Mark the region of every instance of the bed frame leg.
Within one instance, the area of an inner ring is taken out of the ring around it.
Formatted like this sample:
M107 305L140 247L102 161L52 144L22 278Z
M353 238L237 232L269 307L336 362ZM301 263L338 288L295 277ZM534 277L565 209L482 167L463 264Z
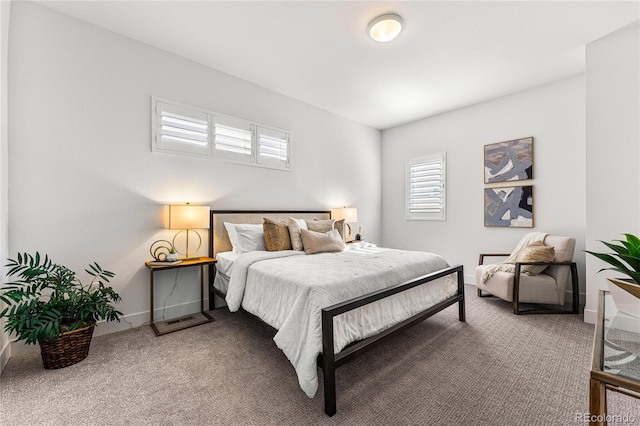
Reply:
M322 312L322 324L323 344L322 365L323 371L324 391L325 413L329 416L335 415L337 411L336 404L335 360L334 348L333 329L333 316L323 309Z
M328 416L332 416L336 414L337 410L336 405L336 398L335 375L335 370L329 372L326 370L324 370L324 390L325 412Z
M458 285L458 294L462 295L462 300L458 301L459 307L459 321L466 322L465 306L465 302L464 298L465 294L464 289L464 278L463 269L461 265L456 272Z

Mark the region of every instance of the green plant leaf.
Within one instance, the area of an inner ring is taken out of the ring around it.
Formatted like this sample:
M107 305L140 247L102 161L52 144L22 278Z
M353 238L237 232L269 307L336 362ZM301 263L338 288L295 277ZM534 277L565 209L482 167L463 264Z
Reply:
M585 251L588 253L614 266L624 270L628 268L619 260L615 257L610 254L602 253L598 253L589 251Z
M640 257L640 239L631 234L624 234L626 237L626 241L620 241L627 249L629 254L633 256Z
M612 270L632 278L635 282L640 283L640 238L632 234L624 233L625 240L615 240L611 242L600 241L615 253L600 253L589 251L584 251L613 266L609 268L602 268L599 272L606 270Z
M640 238L632 234L626 233L622 235L625 235L627 241L636 247L640 247Z
M121 300L119 295L110 287L105 287L101 281L108 282L108 278L115 276L112 272L104 270L95 262L86 270L100 281L99 287L83 286L74 272L62 265L57 264L46 254L42 255L37 251L34 255L27 253L18 253L17 258L7 260L7 276L14 279L0 288L0 300L7 305L0 313L0 317L5 318L4 328L6 332L16 335L16 340L31 344L55 338L62 333L62 327L79 327L75 323L92 323L99 319L118 321L122 315L112 304Z
M630 255L622 255L622 254L618 256L627 263L630 267L630 269L637 271L640 271L640 257L633 256L629 254Z
M629 253L628 248L623 245L618 245L602 241L601 242L608 247L613 250L618 254L627 254ZM626 242L619 241L624 244Z

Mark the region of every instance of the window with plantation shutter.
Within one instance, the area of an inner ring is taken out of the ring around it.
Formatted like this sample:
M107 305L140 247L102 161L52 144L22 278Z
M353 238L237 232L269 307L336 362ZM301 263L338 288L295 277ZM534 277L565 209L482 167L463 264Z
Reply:
M249 122L242 120L237 120L232 118L216 116L214 119L215 125L214 148L213 156L216 157L231 159L245 163L251 163L252 159L253 132L254 126Z
M152 146L153 151L161 151L171 153L179 153L188 155L205 156L210 156L209 118L207 114L191 109L168 104L161 102L156 102L156 106L155 140Z
M158 98L152 96L152 152L159 152L171 154L198 156L219 159L232 162L280 170L291 170L291 135L288 131L242 119Z
M258 126L256 130L258 145L258 150L257 163L264 165L270 165L285 168L289 168L289 136L287 133L273 129Z
M446 220L445 211L446 202L445 191L445 175L446 153L442 153L434 155L408 160L406 167L406 219L433 220Z

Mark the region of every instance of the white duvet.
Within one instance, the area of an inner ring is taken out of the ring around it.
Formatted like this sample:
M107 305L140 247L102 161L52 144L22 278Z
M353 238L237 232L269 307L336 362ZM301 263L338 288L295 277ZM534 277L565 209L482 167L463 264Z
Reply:
M231 311L237 311L241 306L279 331L273 339L294 366L301 388L310 397L314 396L318 388L317 357L322 351L321 309L371 292L399 284L450 266L441 256L430 253L377 248L366 249L308 255L298 251L258 252L244 253L235 260L230 278L226 301ZM457 293L457 281L450 275L338 316L334 320L335 353L339 352L350 343L373 335Z

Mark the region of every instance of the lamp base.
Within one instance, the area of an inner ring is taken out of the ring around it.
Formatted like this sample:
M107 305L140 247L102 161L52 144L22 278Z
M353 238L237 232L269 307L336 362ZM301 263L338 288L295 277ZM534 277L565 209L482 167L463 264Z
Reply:
M201 248L202 239L198 232L193 230L185 229L187 230L182 230L176 233L172 241L172 245L175 249L178 254L184 255L184 258L180 258L180 260L198 260L202 256L194 256L193 254L197 252ZM190 233L196 235L198 244L195 250L189 250L189 231L193 231ZM177 249L176 239L185 231L184 245L186 249L184 252Z

